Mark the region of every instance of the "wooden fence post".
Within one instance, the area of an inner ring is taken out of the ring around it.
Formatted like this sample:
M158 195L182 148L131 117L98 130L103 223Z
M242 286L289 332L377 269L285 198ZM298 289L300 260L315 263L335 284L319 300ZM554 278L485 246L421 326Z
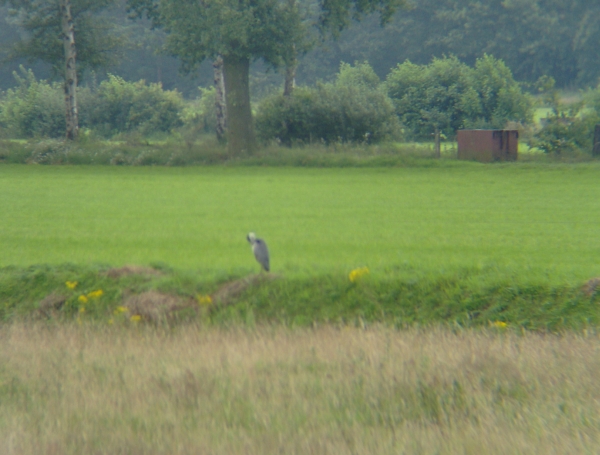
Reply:
M600 156L600 124L597 124L595 127L594 135L592 152L592 156L596 157Z

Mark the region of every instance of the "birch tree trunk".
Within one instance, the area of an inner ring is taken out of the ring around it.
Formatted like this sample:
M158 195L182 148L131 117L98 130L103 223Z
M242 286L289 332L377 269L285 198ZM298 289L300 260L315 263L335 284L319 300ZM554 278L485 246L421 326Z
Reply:
M256 142L250 102L249 81L249 75L250 59L246 57L223 55L223 65L226 97L227 121L227 128L228 148L231 155L236 156L253 153L256 149Z
M76 138L78 134L78 114L76 94L77 83L76 64L76 52L73 21L71 13L71 5L70 0L60 0L62 35L64 46L65 66L64 87L66 111L66 138L72 140Z
M216 133L217 139L220 143L224 143L226 141L227 121L226 98L224 77L223 70L223 58L220 56L214 60L213 65L214 76L215 98L216 128Z
M295 84L296 72L298 64L296 56L296 48L293 44L293 55L290 62L287 63L286 67L286 71L284 85L284 89L283 96L290 96L295 88Z

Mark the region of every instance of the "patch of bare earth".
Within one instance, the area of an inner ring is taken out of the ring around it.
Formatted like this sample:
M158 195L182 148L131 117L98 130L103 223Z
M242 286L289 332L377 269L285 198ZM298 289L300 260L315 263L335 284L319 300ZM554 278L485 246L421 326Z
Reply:
M128 265L118 268L112 268L107 271L106 275L111 278L119 278L125 276L136 275L159 276L163 274L162 272L158 270L153 268L133 265Z
M145 320L153 322L157 322L166 318L174 312L187 308L192 308L197 307L197 303L195 299L191 298L186 298L156 291L149 291L141 294L127 297L123 305L128 310L131 315L139 315Z
M585 295L590 296L591 296L596 292L600 285L600 277L596 277L587 281L584 285L582 289Z
M180 310L191 308L198 309L198 303L194 298L188 297L183 297L156 291L150 291L140 294L127 297L123 305L126 307L131 315L140 315L144 320L155 322L167 318L174 313ZM210 296L212 303L210 309L214 309L226 306L235 302L235 299L241 295L247 289L263 282L277 278L275 275L257 274L226 283Z
M247 289L258 284L278 278L277 275L261 273L260 274L252 275L233 281L227 283L220 287L216 292L211 295L212 300L217 307L221 306L226 306L230 304Z
M50 317L56 315L56 312L63 306L67 299L67 296L56 291L54 291L39 302L38 312L40 316L46 317Z

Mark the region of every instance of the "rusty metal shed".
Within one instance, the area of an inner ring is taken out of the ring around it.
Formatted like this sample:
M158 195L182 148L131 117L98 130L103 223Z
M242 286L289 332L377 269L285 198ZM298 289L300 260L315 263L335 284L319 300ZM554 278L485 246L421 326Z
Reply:
M516 161L518 156L518 139L519 135L517 130L459 130L457 133L458 151L458 159L465 160L474 160L482 162L507 161Z

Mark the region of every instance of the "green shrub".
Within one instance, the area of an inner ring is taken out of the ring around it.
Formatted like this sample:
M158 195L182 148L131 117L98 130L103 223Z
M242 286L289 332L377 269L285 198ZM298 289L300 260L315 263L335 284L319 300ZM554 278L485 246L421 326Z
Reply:
M341 142L375 143L399 133L400 127L395 115L392 102L380 88L379 80L369 65L365 63L354 66L343 64L335 82L318 84L315 88L302 87L295 89L291 96L275 95L266 98L259 104L256 119L257 135L264 140L278 140L287 145L299 142L306 143L321 141L326 143Z
M34 72L20 68L21 76L17 72L13 73L17 83L16 88L7 90L0 103L0 123L7 129L10 136L19 138L46 137L56 138L65 135L65 101L62 87L57 83L49 83L44 80L36 80Z
M584 103L580 102L568 105L562 104L559 100L558 96L555 92L546 98L552 105L552 112L543 121L543 126L535 135L530 145L538 148L549 154L561 155L577 153L591 153L594 130L596 124L600 123L600 114L595 110L583 112Z
M185 126L199 132L206 133L211 133L215 132L217 122L215 108L216 92L214 87L207 88L199 87L200 95L197 99L186 104L182 111L181 119Z
M163 91L161 84L148 84L142 80L134 83L128 82L117 76L109 75L109 79L101 83L96 94L96 105L90 113L90 124L102 134L109 135L124 132L138 131L143 134L148 134L154 132L168 132L177 127L182 125L180 115L183 105L182 97L177 91Z
M471 68L454 57L435 59L428 65L417 65L407 61L391 71L386 80L385 85L389 96L393 101L399 119L413 138L420 139L430 138L436 128L448 136L453 136L459 128L504 128L508 121L524 122L531 121L532 107L530 97L523 93L517 82L513 78L509 68L501 61L487 55L477 61L475 67Z

